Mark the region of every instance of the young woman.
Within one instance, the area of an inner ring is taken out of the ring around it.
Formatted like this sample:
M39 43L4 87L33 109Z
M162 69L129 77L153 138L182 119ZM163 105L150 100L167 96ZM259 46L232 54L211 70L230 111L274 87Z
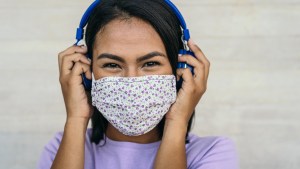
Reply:
M59 133L46 145L39 162L38 168L67 169L166 169L237 169L237 159L233 143L229 139L221 137L200 137L189 133L195 108L206 89L209 70L209 62L198 46L190 39L187 45L196 56L186 55L177 56L179 49L183 47L180 24L175 14L163 0L104 0L98 4L89 17L85 38L86 46L72 46L60 53L58 58L59 62L60 81L66 108L67 116L64 131ZM83 85L82 74L88 79L92 79L92 89L86 93ZM186 62L194 68L193 74L190 69L176 69L177 62ZM176 83L181 77L183 81L181 87L176 90ZM90 118L92 122L92 129L87 128Z

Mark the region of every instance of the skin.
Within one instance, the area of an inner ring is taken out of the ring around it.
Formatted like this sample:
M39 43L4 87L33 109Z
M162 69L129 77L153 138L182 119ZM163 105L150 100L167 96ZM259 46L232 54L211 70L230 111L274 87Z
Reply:
M171 75L172 71L163 42L159 36L149 24L136 18L132 18L128 20L115 20L110 22L97 34L93 51L93 64L84 56L87 52L87 47L72 46L59 54L58 58L59 62L60 80L61 86L66 108L67 116L63 137L57 154L51 168L54 169L63 168L84 169L84 157L85 135L88 123L91 116L92 108L89 102L82 83L81 74L84 73L90 80L92 76L90 70L91 65L96 80L97 79L109 76L114 76L131 77L149 75ZM154 168L157 169L163 168L182 169L187 167L185 147L185 135L187 131L188 122L196 106L206 89L207 82L209 71L209 62L204 55L198 46L190 40L188 44L190 48L195 54L195 58L189 55L184 55L179 57L179 62L186 62L194 67L195 74L193 76L189 69L177 69L177 79L181 76L184 80L182 86L177 95L176 101L170 108L166 116L164 134L155 161ZM106 132L106 136L113 140L141 143L151 143L159 140L157 128L143 135L134 137L124 135L109 124Z

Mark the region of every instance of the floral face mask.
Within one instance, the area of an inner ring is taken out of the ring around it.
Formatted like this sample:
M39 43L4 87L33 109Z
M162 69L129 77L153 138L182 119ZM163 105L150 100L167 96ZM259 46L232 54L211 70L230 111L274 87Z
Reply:
M149 75L151 76L129 77L105 77L98 80L92 79L92 88L91 92L92 98L92 103L115 128L125 135L134 136L142 135L152 130L161 120L168 111L170 107L176 100L176 79L174 75Z

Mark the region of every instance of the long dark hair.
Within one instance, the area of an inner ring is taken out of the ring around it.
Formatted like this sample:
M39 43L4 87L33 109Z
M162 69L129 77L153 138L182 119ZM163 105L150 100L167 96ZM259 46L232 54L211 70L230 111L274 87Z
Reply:
M86 33L85 39L88 50L88 55L93 57L92 53L96 36L97 33L107 24L111 21L117 19L129 19L135 17L140 19L150 24L156 31L159 35L163 42L167 52L168 58L172 68L173 74L176 75L176 67L178 60L178 53L179 49L183 47L181 39L181 30L179 22L176 16L167 4L165 4L164 0L102 0L100 4L96 7L89 18ZM92 124L92 132L91 141L97 144L103 139L104 139L104 135L107 128L108 122L94 106L94 111L91 118ZM159 138L162 138L163 134L165 118L164 117L158 125ZM194 112L188 124L187 135L191 128L192 123L194 116Z

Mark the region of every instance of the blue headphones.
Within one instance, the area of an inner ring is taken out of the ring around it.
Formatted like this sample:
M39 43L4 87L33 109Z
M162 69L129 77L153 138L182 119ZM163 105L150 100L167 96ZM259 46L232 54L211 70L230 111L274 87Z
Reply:
M180 21L180 25L182 30L182 36L181 38L183 43L184 49L179 49L179 54L186 54L194 56L194 53L190 51L188 46L187 43L190 38L189 30L187 28L186 23L182 15L176 6L169 0L164 0L165 2L172 10L176 15L179 21ZM84 28L87 24L89 18L92 12L95 8L101 1L102 0L95 0L88 8L82 17L82 18L76 32L76 40L77 40L75 44L76 45L83 39L84 35ZM85 90L90 91L91 89L92 84L91 80L87 79L84 74L82 74L83 82L83 84L85 88ZM193 67L183 62L178 62L177 64L177 68L189 68L192 72L193 74ZM177 89L181 88L182 83L182 79L179 79L181 80L177 82Z

